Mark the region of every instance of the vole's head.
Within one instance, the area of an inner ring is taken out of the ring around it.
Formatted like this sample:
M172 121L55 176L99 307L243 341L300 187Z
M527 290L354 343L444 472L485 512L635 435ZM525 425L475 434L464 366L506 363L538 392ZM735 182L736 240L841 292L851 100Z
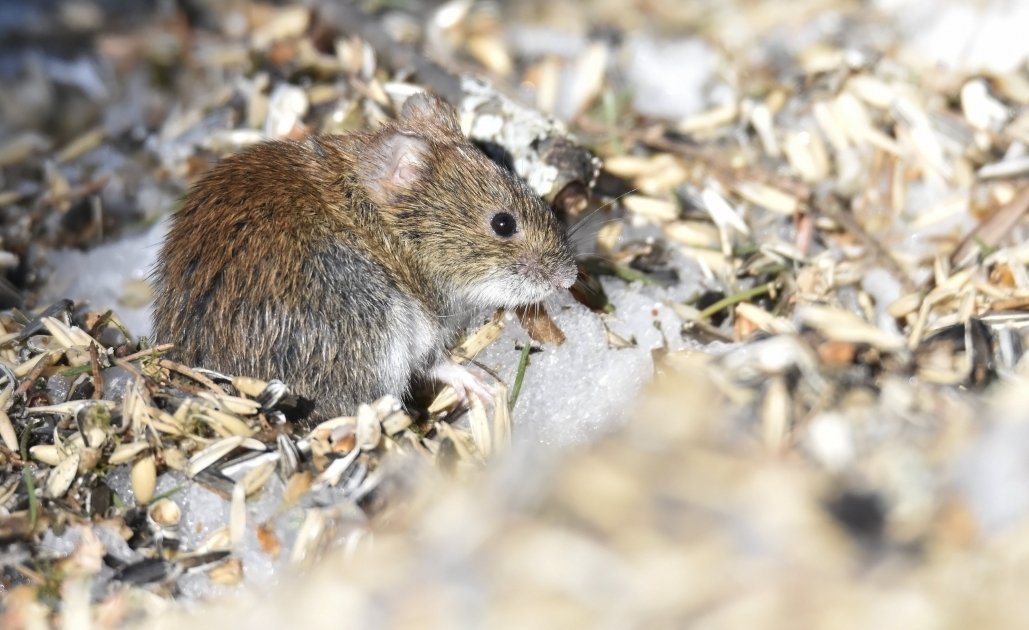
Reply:
M357 162L358 178L371 201L378 207L388 226L406 242L418 264L438 278L445 286L468 302L487 307L512 306L540 301L557 289L570 287L576 278L576 267L564 230L546 203L522 182L490 160L462 135L455 110L445 103L424 93L408 97L398 120L377 133Z

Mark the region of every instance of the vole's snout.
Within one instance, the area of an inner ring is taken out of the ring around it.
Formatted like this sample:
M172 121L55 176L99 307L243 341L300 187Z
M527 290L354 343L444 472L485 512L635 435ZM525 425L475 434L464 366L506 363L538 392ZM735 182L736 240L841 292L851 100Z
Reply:
M518 258L519 267L521 268L521 273L532 281L537 283L546 284L548 276L540 256L535 254L523 253Z
M524 275L540 285L547 286L554 290L569 289L577 279L578 271L574 262L570 260L553 260L537 254L524 254L518 259Z
M560 290L569 288L576 282L578 275L578 270L575 264L571 263L570 265L562 265L554 278L553 282L554 288Z

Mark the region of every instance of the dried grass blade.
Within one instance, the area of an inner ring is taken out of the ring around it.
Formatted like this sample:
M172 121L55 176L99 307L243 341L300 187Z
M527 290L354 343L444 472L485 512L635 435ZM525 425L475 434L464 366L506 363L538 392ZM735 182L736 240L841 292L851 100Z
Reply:
M191 478L195 476L221 459L237 448L241 446L245 438L237 435L224 438L217 440L202 450L193 455L190 459L187 474Z
M996 247L1006 236L1010 235L1013 229L1021 220L1029 209L1029 187L1026 187L1009 203L998 210L988 219L972 230L955 250L950 259L953 265L957 267L964 264L971 258L984 250Z
M468 401L469 409L468 413L469 423L472 438L477 448L484 458L488 458L493 453L490 425L483 402L476 396L471 396Z
M0 410L0 436L5 446L10 452L14 453L18 451L18 439L14 428L9 416L6 411Z

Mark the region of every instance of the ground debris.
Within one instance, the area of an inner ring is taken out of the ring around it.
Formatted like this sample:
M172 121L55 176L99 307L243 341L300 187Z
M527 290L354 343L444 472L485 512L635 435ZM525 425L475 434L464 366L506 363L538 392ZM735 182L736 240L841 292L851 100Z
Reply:
M0 46L0 187L0 333L0 627L111 625L323 628L373 619L378 627L905 627L1022 627L1026 618L1024 555L1029 522L1027 406L1029 86L1025 54L1014 55L1010 30L1029 18L1018 3L890 2L799 0L789 6L748 0L719 3L528 2L366 3L333 13L333 3L159 3L152 8L106 0L54 12L53 37L15 30ZM112 313L59 300L90 281L92 269L57 268L58 250L93 247L120 233L149 229L214 161L266 138L295 139L381 125L407 96L427 87L464 106L465 127L494 159L524 176L557 207L582 258L573 298L516 314L497 313L452 354L482 367L501 356L518 361L515 379L497 383L492 409L477 399L465 410L451 390L409 407L392 398L367 402L354 417L324 419L299 430L310 406L290 391L288 374L268 381L177 364L118 316L146 302L145 263L111 291ZM270 595L241 588L228 604L212 596L289 568L308 573ZM571 450L530 431L545 422L581 429ZM58 289L36 292L48 274ZM179 602L207 598L192 611Z
M0 326L8 332L0 349L3 377L0 393L0 549L6 558L17 558L0 578L5 590L65 579L86 538L106 548L103 562L89 568L88 575L104 588L92 596L98 604L125 596L125 589L146 588L162 597L179 593L179 579L205 572L213 584L225 586L240 582L250 557L240 556L243 537L258 526L265 540L292 540L287 554L279 543L262 545L270 560L296 564L371 537L369 529L380 515L405 504L408 496L402 476L428 474L445 441L475 443L467 429L448 426L455 404L441 405L433 418L416 422L395 398L364 405L356 417L331 418L304 432L309 420L297 411L296 397L283 382L229 377L176 364L161 357L167 347L149 347L145 340L106 346L99 341L116 320L73 311L68 304L59 304L33 320L17 312L0 313ZM184 521L181 494L190 483L232 503L228 521L201 538L187 528L197 515L190 511ZM331 527L309 524L323 518L327 502L350 515ZM451 463L468 472L483 460L480 452L461 452ZM478 428L493 449L504 449L507 432L494 438L489 423ZM265 505L261 513L247 502L260 499ZM101 399L93 398L101 382L107 385ZM277 520L285 513L300 529ZM99 322L86 334L86 321ZM389 463L395 459L408 461L402 467ZM247 525L259 513L263 520ZM54 574L54 562L65 567Z

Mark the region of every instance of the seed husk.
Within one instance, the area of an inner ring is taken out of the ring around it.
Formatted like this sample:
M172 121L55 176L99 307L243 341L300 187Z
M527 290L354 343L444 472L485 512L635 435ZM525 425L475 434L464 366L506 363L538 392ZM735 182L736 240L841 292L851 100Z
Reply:
M155 459L153 455L148 455L138 459L132 466L130 475L133 494L137 503L141 505L145 505L149 503L155 492L157 475Z

